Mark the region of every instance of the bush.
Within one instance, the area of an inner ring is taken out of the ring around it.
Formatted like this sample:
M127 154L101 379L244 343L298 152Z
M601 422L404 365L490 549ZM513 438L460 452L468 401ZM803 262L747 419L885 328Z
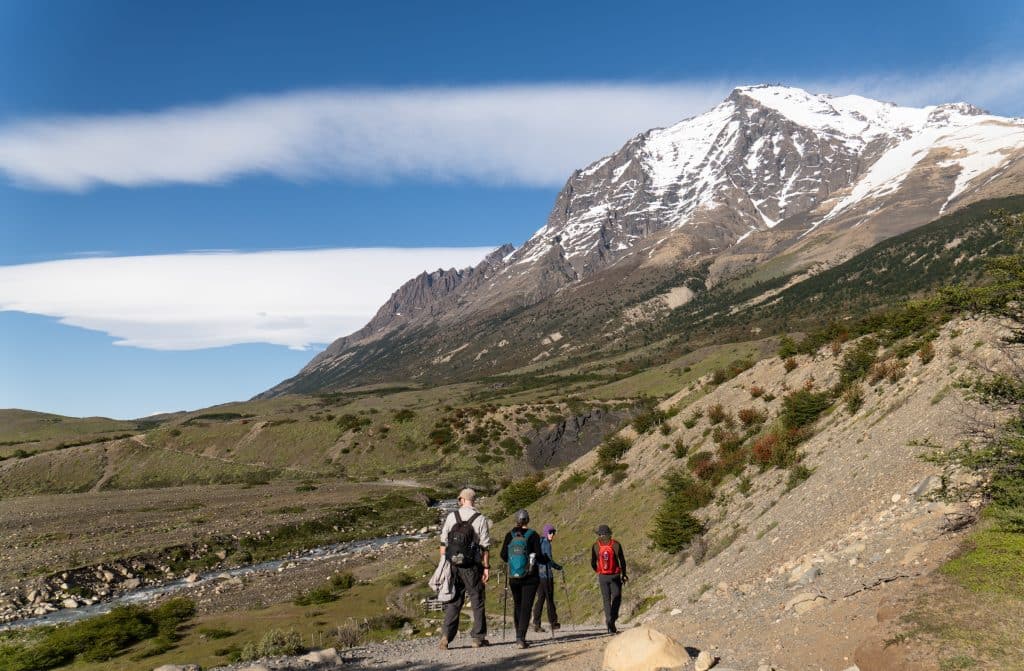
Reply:
M748 429L754 426L763 424L767 419L767 413L751 408L743 408L737 414L737 416L744 428Z
M843 402L846 409L851 415L856 413L864 404L864 395L862 389L859 384L855 384L848 387L843 394Z
M721 404L716 404L710 407L707 412L707 416L711 424L715 425L725 420L730 414L725 410Z
M799 429L813 423L827 409L831 406L832 401L830 395L824 392L817 392L801 389L786 396L783 400L783 410L781 416L784 426L789 429Z
M787 373L791 372L798 367L797 361L792 357L787 357L784 361L784 368Z
M408 409L401 409L394 412L393 417L394 422L402 423L407 422L415 418L416 414L414 410Z
M845 388L867 375L876 360L879 344L877 340L868 336L846 351L840 366L840 377L839 384L840 388Z
M330 583L336 589L345 590L350 589L354 586L356 581L354 577L351 573L346 572L344 573L336 573L331 576Z
M277 629L271 629L257 642L249 642L242 649L240 656L240 661L252 661L266 657L286 656L300 654L305 651L300 634L295 631L285 631Z
M771 465L780 446L780 441L779 436L775 433L768 433L761 436L754 441L752 448L753 457L756 462L764 466Z
M784 335L780 338L777 353L780 358L784 359L788 359L799 353L799 348L796 342L789 335Z
M538 477L531 477L511 483L497 495L506 514L510 514L518 509L525 508L540 498L546 492L546 488L540 486Z
M762 396L765 391L763 387L756 385L750 386L749 392L752 398L758 398Z
M917 353L919 358L923 364L927 364L934 359L935 353L935 348L931 341L925 341L920 347Z
M655 407L635 417L632 422L633 428L641 435L649 432L667 420L668 416L666 412L660 409Z
M672 469L665 475L662 487L665 499L657 511L650 537L656 548L672 554L679 552L697 535L703 531L703 524L690 513L711 501L711 489L702 483L696 482L680 469Z
M681 439L677 439L673 445L673 455L677 458L685 458L689 452L689 446Z
M616 465L621 458L629 450L632 445L631 441L621 436L616 435L609 438L597 449L597 459L598 465L604 473L609 474L616 469Z
M714 457L709 451L700 451L690 456L687 460L687 467L693 472L694 476L703 481L711 480L715 476L716 466Z
M588 476L585 472L574 472L562 481L557 488L557 493L566 493L575 490L587 480Z
M195 614L194 603L178 597L150 610L137 605L116 607L106 614L49 630L40 639L28 646L0 646L0 666L7 671L42 671L72 663L77 657L86 662L103 662L121 654L124 650L144 640L160 638L161 642L157 647L169 649L171 641L176 640L178 627Z
M726 429L722 427L716 427L712 433L712 439L722 450L727 452L736 450L743 444L744 440L742 436L734 431Z
M361 417L354 414L344 414L336 420L337 425L343 432L354 431L359 432L363 427L373 423L368 417Z
M329 587L312 588L294 599L294 604L300 606L318 605L332 602L337 600L341 596Z

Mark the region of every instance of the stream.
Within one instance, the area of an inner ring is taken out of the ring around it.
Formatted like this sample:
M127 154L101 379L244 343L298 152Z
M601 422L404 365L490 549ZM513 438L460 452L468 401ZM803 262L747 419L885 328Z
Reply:
M201 585L215 583L221 580L261 573L283 570L287 566L347 556L410 540L422 540L431 537L433 533L421 534L403 534L339 543L306 550L287 557L229 569L213 570L201 574L190 582L185 577L163 583L144 586L111 599L73 609L65 608L42 615L18 620L0 625L0 631L29 628L42 625L50 625L67 623L106 613L118 606L143 603ZM437 509L442 517L459 506L456 499L438 501L433 507Z

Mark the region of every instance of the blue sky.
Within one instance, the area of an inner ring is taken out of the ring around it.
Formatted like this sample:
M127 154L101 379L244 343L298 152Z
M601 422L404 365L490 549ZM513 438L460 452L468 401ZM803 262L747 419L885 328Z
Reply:
M368 319L371 303L420 270L464 263L504 241L520 244L541 226L568 172L614 150L634 133L702 112L740 84L780 81L835 94L858 93L915 105L966 99L999 114L1024 116L1024 7L1015 2L985 3L983 12L965 3L858 3L856 10L832 3L495 3L183 2L8 2L0 5L0 407L132 417L249 397L300 369L330 332ZM264 308L236 298L263 280L295 292ZM371 252L332 257L333 249L410 248L393 267L365 266ZM236 258L186 255L203 249L239 252ZM188 278L210 283L197 293ZM309 256L267 253L303 249Z

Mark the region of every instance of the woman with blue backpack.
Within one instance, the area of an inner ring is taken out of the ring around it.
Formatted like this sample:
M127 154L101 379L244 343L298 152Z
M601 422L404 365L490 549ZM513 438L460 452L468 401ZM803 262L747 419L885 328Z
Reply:
M534 530L527 528L530 520L529 513L523 508L515 513L515 527L505 535L500 554L501 558L507 565L507 574L508 586L513 596L513 615L516 634L516 644L521 648L528 648L526 636L531 620L532 609L540 581L537 565L550 563L541 550L540 537Z

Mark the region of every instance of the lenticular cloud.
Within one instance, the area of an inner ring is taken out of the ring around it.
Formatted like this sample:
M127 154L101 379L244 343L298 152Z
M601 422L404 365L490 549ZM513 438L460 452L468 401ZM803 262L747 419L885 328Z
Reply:
M487 184L560 185L572 170L613 149L639 129L665 124L705 110L727 93L727 86L570 84L366 91L313 91L241 99L213 105L176 108L149 113L30 120L0 127L0 170L18 185L79 192L101 185L132 187L159 184L216 184L247 175L269 175L290 180L336 178L362 182L407 178L441 181L463 180Z
M115 344L161 350L191 350L247 343L269 343L299 349L331 341L361 327L402 282L427 269L474 266L490 248L441 248L399 249L373 248L243 253L212 253L66 260L0 267L0 309L58 317L63 324L104 332L116 338Z

